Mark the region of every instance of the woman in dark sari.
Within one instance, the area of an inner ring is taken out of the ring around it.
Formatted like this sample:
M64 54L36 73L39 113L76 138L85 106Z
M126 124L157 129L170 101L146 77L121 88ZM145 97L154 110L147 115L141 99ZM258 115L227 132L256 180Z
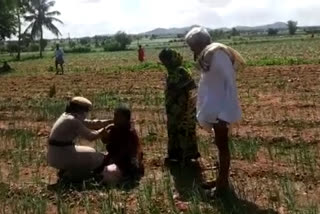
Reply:
M168 146L168 156L165 160L174 161L188 161L199 158L200 156L197 145L196 132L196 111L195 104L191 97L192 90L196 89L196 85L189 71L182 66L183 58L179 53L171 49L165 49L160 52L159 58L166 68L168 72L167 74L165 94L165 99L167 118Z

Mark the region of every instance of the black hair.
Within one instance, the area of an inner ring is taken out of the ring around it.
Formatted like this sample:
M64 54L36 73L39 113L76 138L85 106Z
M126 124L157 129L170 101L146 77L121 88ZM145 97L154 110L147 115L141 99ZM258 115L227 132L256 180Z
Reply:
M75 103L69 102L66 107L66 108L65 112L68 113L76 113L89 112L90 108L88 107L83 106Z
M117 108L116 106L115 113L118 113L122 114L129 122L131 119L131 111L129 106L124 104L119 105Z

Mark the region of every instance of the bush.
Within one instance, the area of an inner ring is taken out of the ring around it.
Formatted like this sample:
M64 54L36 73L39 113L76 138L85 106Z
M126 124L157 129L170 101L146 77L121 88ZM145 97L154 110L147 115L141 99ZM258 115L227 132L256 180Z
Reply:
M291 35L295 35L296 32L298 28L297 26L298 22L289 20L287 24L288 24L289 34Z
M127 46L131 44L132 40L131 36L128 35L124 32L119 31L114 37L114 40L120 44L122 50L126 49Z
M90 44L91 41L89 37L85 37L80 39L80 43L82 46L86 46Z
M113 39L109 40L104 42L104 51L108 51L112 52L115 51L119 51L123 50L120 43L116 41Z
M218 40L227 38L228 34L229 33L227 33L222 30L211 30L209 33L214 41L217 41Z
M269 28L268 31L268 35L271 36L279 34L278 33L278 29Z
M31 52L38 52L40 49L38 44L37 44L34 43L30 45L29 50Z
M64 50L65 53L87 53L91 52L91 48L87 46L79 46L69 49Z
M6 47L8 52L10 53L14 53L18 51L18 44L15 42L9 42Z

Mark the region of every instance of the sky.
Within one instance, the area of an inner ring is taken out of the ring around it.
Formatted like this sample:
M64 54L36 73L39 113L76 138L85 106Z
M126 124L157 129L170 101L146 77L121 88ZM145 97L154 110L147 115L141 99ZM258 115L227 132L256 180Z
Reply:
M320 25L320 0L56 0L56 4L53 10L57 10L61 12L60 18L64 23L64 25L57 24L62 33L62 38L73 37L78 37L99 35L112 34L120 30L129 33L139 33L151 30L160 27L164 28L177 27L184 27L196 24L212 28L243 26L253 26L273 23L279 21L297 20L299 26L312 25ZM45 32L45 38L55 38L50 32Z

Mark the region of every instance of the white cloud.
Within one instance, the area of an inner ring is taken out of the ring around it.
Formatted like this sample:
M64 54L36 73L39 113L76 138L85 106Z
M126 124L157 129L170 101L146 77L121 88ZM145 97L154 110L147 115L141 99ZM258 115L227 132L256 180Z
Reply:
M63 34L63 37L67 37L69 32L72 37L89 36L100 34L105 34L114 33L119 30L123 30L130 33L137 33L153 29L159 27L182 27L194 24L198 24L210 27L230 27L238 25L255 25L266 24L278 21L286 21L290 19L297 20L300 25L314 25L319 24L320 16L320 1L306 0L301 1L297 0L232 0L112 0L56 0L57 3L55 9L59 10L62 14L59 18L65 22L65 25L59 26ZM52 38L52 34L46 33L46 37Z

